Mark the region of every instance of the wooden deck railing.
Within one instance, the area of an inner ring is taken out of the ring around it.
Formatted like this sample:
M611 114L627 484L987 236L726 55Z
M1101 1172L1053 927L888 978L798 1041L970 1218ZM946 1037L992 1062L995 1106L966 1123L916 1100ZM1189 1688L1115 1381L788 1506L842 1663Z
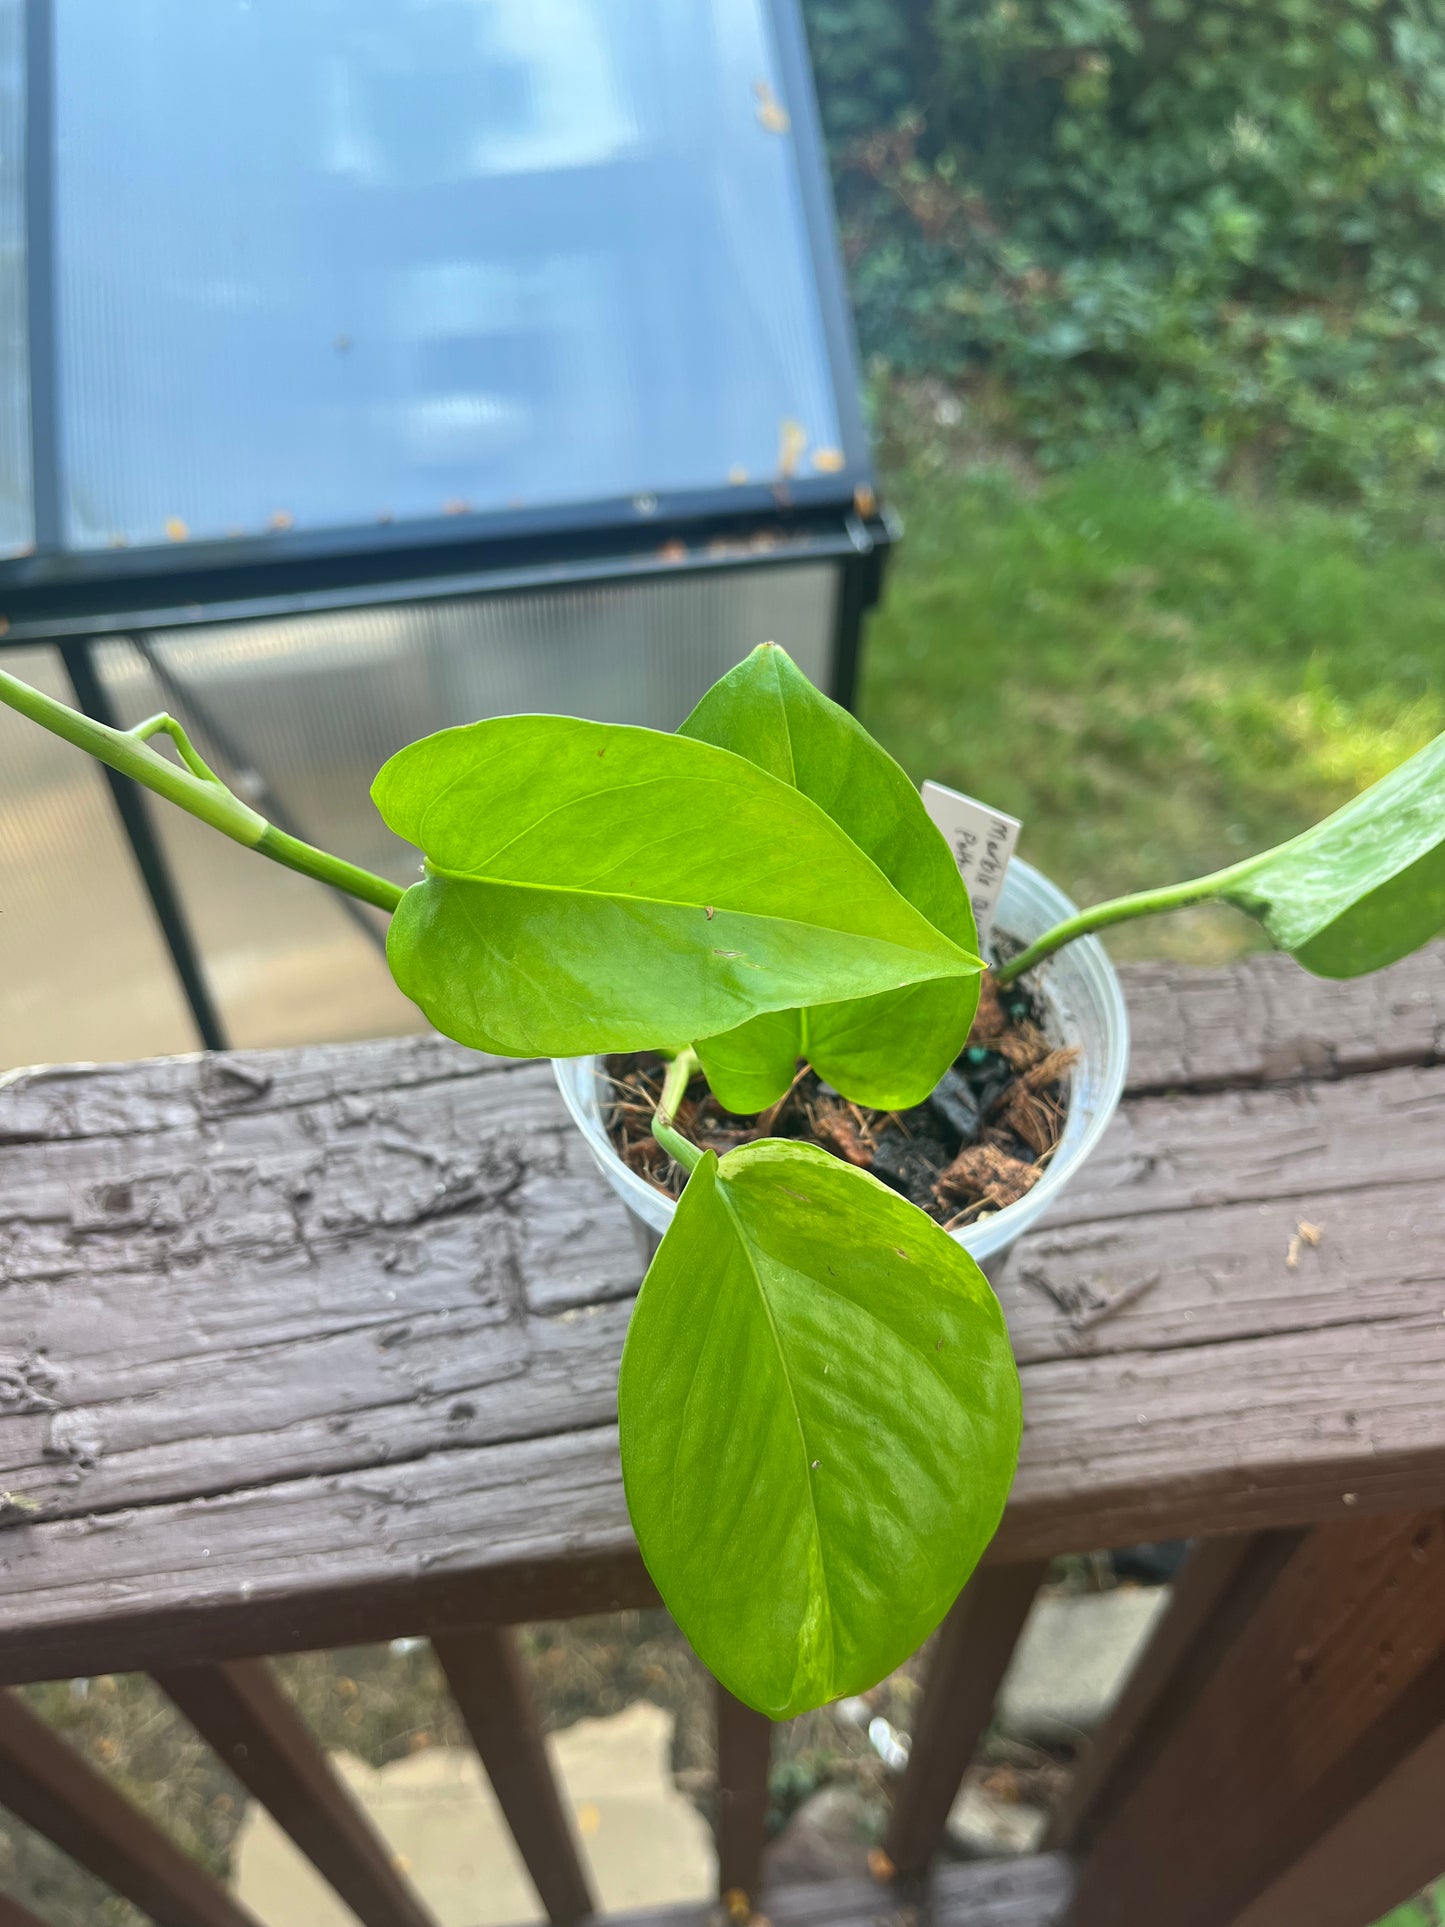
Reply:
M1445 1866L1445 957L1438 948L1372 981L1327 987L1270 958L1222 972L1130 971L1135 1046L1128 1101L1092 1166L997 1279L1021 1360L1027 1429L1017 1486L996 1545L937 1639L886 1846L893 1882L788 1888L762 1898L774 1927L929 1919L983 1927L1361 1927ZM581 1921L595 1904L589 1873L549 1766L511 1626L654 1601L623 1507L614 1431L615 1366L640 1265L629 1228L566 1125L545 1066L492 1063L433 1040L27 1073L0 1086L0 1681L146 1669L368 1927L421 1927L430 1915L272 1677L264 1655L408 1634L428 1635L550 1919ZM1045 1853L1007 1865L932 1867L947 1816L1050 1556L1153 1537L1197 1540L1134 1678L1081 1760ZM251 1918L16 1698L0 1694L0 1801L162 1924L235 1927ZM718 1891L757 1900L771 1729L718 1695ZM32 1916L0 1900L0 1927Z

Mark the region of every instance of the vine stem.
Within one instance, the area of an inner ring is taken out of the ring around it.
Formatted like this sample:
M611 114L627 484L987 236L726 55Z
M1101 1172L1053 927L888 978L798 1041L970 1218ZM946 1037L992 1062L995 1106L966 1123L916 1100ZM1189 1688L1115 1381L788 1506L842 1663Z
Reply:
M700 1067L700 1062L695 1051L689 1047L677 1053L669 1065L659 1103L652 1120L652 1131L656 1140L689 1175L701 1161L703 1153L673 1127L676 1113L686 1093L689 1083Z
M1020 953L994 969L995 982L1004 987L1071 941L1106 927L1138 917L1176 909L1220 895L1227 885L1245 872L1258 859L1250 859L1199 879L1108 900L1078 913L1048 930Z
M127 732L102 724L0 669L0 702L181 808L234 841L286 867L327 884L391 914L405 893L391 882L275 828L220 781L195 750L178 720L166 714L152 716ZM152 738L162 733L173 742L183 762L178 766L149 746Z

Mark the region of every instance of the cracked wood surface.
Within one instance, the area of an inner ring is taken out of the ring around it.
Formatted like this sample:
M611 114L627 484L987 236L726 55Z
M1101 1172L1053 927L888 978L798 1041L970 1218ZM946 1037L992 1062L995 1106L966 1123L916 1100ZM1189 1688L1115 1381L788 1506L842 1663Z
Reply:
M630 1228L566 1120L546 1065L492 1061L431 1038L23 1073L0 1082L0 1679L112 1669L632 1603L650 1597L624 1516L614 1434L616 1360L641 1265ZM1273 957L1210 973L1142 966L1126 973L1136 1040L1128 1101L1095 1158L998 1280L1023 1369L1027 1427L1020 1472L995 1555L1022 1558L1157 1535L1235 1531L1439 1501L1445 1483L1445 951L1438 947L1373 980L1327 986Z

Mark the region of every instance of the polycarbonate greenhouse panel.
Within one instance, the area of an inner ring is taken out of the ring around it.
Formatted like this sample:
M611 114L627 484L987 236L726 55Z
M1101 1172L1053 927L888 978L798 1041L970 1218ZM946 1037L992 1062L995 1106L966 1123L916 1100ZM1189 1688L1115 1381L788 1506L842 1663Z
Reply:
M101 770L84 755L5 708L0 708L0 1071L34 1063L105 1060L193 1049L195 1035L151 909L116 820ZM57 698L72 700L69 686L54 652L37 648L16 651L5 659L5 668Z
M27 553L33 543L30 471L24 175L25 108L24 87L24 0L0 0L0 558Z
M418 857L385 829L369 800L371 778L394 750L439 728L515 711L548 711L675 728L706 688L762 639L784 641L809 676L824 677L835 615L836 571L832 564L799 564L526 595L414 604L175 632L102 645L97 670L124 725L167 707L182 718L213 765L260 808L309 840L406 883L418 873ZM254 1046L388 1034L420 1026L420 1018L391 983L378 945L384 922L305 879L232 846L173 809L156 803L153 813L231 1042ZM52 967L41 946L23 967L42 980ZM121 1029L108 1054L139 1054Z
M83 550L607 503L632 517L672 494L840 474L848 458L808 221L791 107L768 0L99 0L60 0L55 7L55 195L62 544Z

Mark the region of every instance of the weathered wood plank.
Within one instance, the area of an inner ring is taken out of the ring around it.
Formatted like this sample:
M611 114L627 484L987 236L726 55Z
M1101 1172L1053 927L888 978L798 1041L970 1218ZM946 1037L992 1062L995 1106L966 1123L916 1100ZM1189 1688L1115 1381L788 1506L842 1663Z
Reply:
M1027 1518L1079 1505L1082 1531L1139 1502L1126 1496L1195 1472L1180 1500L1225 1480L1237 1486L1237 1524L1249 1524L1248 1480L1272 1480L1284 1473L1271 1440L1300 1451L1303 1489L1316 1488L1322 1475L1343 1492L1354 1488L1341 1482L1361 1469L1387 1502L1414 1455L1437 1463L1442 1446L1439 1404L1445 1361L1445 1300L1431 1279L1402 1304L1385 1292L1381 1317L1354 1296L1347 1269L1333 1299L1320 1299L1311 1317L1269 1307L1267 1279L1221 1262L1215 1288L1222 1290L1225 1271L1244 1307L1237 1317L1263 1327L1258 1337L1224 1338L1234 1307L1226 1303L1214 1332L1170 1345L1156 1330L1164 1314L1142 1298L1109 1323L1124 1349L1103 1353L1107 1327L1083 1334L1096 1348L1071 1356L1074 1334L1063 1316L1064 1339L1045 1343L1024 1326L1022 1350L1028 1426L1012 1530L1024 1530ZM563 1352L553 1380L540 1370L535 1409L539 1427L583 1433L609 1402L624 1314L612 1307L561 1327L577 1355L567 1371ZM18 1525L0 1536L0 1558L10 1599L0 1599L0 1620L34 1568L31 1552L58 1537L49 1526ZM439 1497L458 1467L479 1455L461 1443L425 1451L428 1433L419 1414L417 1459L431 1463ZM105 1517L78 1511L69 1537L100 1547L117 1535ZM1141 1228L1142 1262L1156 1265L1160 1238L1175 1233L1183 1219ZM359 1491L389 1476L383 1454L338 1472L359 1477ZM195 1510L198 1524L220 1512L221 1492ZM588 1384L607 1390L591 1408L582 1393ZM1420 1236L1436 1202L1420 1198ZM127 1537L149 1507L128 1508ZM1292 1293L1296 1275L1276 1264L1278 1278ZM1197 1290L1208 1290L1209 1274L1198 1273ZM1368 1266L1354 1284L1372 1285ZM399 1452L390 1473L404 1476ZM1136 1345L1131 1321L1145 1327ZM525 1412L525 1383L515 1392ZM556 1420L570 1393L576 1402Z
M182 1642L196 1659L284 1650L495 1619L547 1617L650 1598L626 1519L613 1427L599 1427L226 1493L209 1499L13 1528L1 1536L0 1679L158 1664ZM1151 1537L1236 1532L1427 1503L1445 1488L1445 1322L1434 1309L1419 1316L1229 1344L1048 1362L1024 1371L1027 1423L1018 1481L991 1556L1005 1562Z
M40 1522L12 1510L0 1535L0 1669L6 1677L167 1661L182 1627L197 1659L585 1606L588 1575L620 1602L651 1597L625 1525L612 1431L617 1356L639 1265L630 1230L562 1115L547 1066L486 1061L430 1038L13 1079L0 1090L0 1271L7 1315L0 1351L0 1488L40 1503ZM1438 1255L1445 1159L1445 1066L1429 1064L1440 948L1388 975L1370 1049L1396 1067L1333 1082L1138 1097L1045 1228L1021 1246L1000 1287L1023 1367L1027 1428L1018 1485L996 1551L1004 1561L1160 1534L1237 1532L1429 1502L1445 1485L1445 1273ZM1325 1037L1330 995L1292 974L1312 1036ZM1143 996L1147 1010L1218 989L1218 972ZM1245 1004L1285 1022L1285 992L1274 987ZM1289 1251L1299 1220L1322 1227L1321 1243Z
M1129 1089L1139 1092L1320 1079L1445 1060L1445 945L1435 944L1381 973L1341 984L1306 975L1290 958L1270 954L1251 958L1230 968L1205 970L1174 964L1135 964L1121 970L1132 1019Z
M1433 1306L1412 1317L1287 1334L1257 1340L1044 1364L1024 1372L1026 1426L1018 1480L996 1544L998 1557L1017 1558L1165 1537L1211 1536L1348 1516L1348 1510L1400 1510L1427 1503L1445 1488L1441 1396L1445 1383L1445 1322Z
M7 1314L0 1368L0 1488L28 1496L52 1518L223 1491L611 1419L618 1348L639 1266L629 1227L558 1112L542 1067L394 1094L383 1116L337 1122L336 1103L147 1136L10 1149L0 1210L0 1260ZM1022 1361L1177 1348L1414 1314L1445 1297L1445 1267L1437 1262L1438 1194L1445 1172L1445 1069L1396 1071L1339 1085L1136 1102L1043 1230L1021 1246L999 1284ZM1323 1228L1321 1243L1288 1255L1300 1219Z
M765 1918L776 1927L906 1927L910 1921L927 1921L931 1927L1063 1927L1073 1874L1062 1855L1042 1855L1011 1862L938 1868L928 1886L926 1907L903 1902L894 1890L865 1879L802 1884L770 1890L764 1896ZM596 1927L715 1927L717 1909L682 1907L605 1917Z
M213 1655L343 1637L317 1617L349 1586L378 1597L345 1602L354 1636L414 1629L446 1597L452 1625L537 1602L536 1567L561 1558L612 1561L627 1597L647 1596L632 1559L610 1427L587 1428L580 1396L557 1436L428 1450L286 1481L236 1485L202 1501L158 1503L13 1528L0 1535L0 1666L9 1678L26 1677L26 1654L38 1668L85 1670L164 1659L172 1615L191 1626L215 1618ZM1240 1531L1340 1516L1345 1506L1398 1509L1425 1502L1445 1486L1445 1322L1437 1280L1424 1279L1409 1310L1378 1317L1346 1271L1309 1321L1259 1307L1273 1275L1293 1292L1296 1278L1276 1260L1268 1273L1218 1268L1262 1336L1206 1342L1160 1342L1157 1304L1141 1298L1108 1322L1126 1350L1077 1356L1052 1343L1023 1368L1027 1428L1018 1481L996 1550L1014 1559L1164 1534ZM615 1306L562 1326L581 1350L570 1375L558 1368L558 1401L587 1384L610 1391L623 1322ZM1138 1228L1139 1262L1156 1268L1161 1239L1180 1235L1183 1214ZM1439 1201L1420 1197L1416 1252L1432 1252L1425 1235ZM147 1648L124 1661L103 1645L144 1634ZM83 1652L64 1632L94 1620L96 1637ZM254 1637L239 1650L225 1643L247 1622ZM1131 1349L1133 1319L1155 1341ZM1207 1292L1211 1274L1198 1272L1192 1289Z
M509 1061L483 1057L439 1036L428 1034L352 1044L235 1052L214 1056L195 1054L118 1064L49 1066L0 1073L0 1145L77 1140L188 1128L241 1114L261 1115L330 1101L350 1106L400 1090L470 1079L484 1069L521 1068Z
M134 1663L148 1670L184 1652L188 1662L341 1645L409 1633L459 1631L489 1620L522 1621L657 1603L626 1522L614 1426L477 1449L436 1453L406 1462L41 1526L21 1526L1 1535L6 1591L0 1598L0 1679L26 1680L103 1670L89 1661L102 1651L117 1671Z
M58 1515L384 1460L450 1443L479 1443L612 1414L617 1345L599 1347L585 1321L560 1316L578 1303L619 1332L627 1314L599 1308L636 1288L641 1269L630 1229L560 1108L547 1066L529 1065L351 1103L344 1098L131 1137L10 1148L0 1200L0 1276L7 1286L7 1317L0 1347L0 1487L41 1498Z
M1445 1138L1445 1066L1400 1068L1350 1080L1178 1096L1145 1096L1126 1104L1086 1168L1049 1213L1051 1225L1076 1225L1149 1212L1176 1212L1222 1204L1290 1202L1338 1188L1365 1189L1439 1178Z
M1230 1204L1068 1226L1046 1225L1020 1245L997 1285L1020 1362L1027 1368L1052 1360L1180 1350L1437 1313L1445 1316L1445 1258L1440 1252L1442 1179L1436 1176L1412 1184L1363 1190L1334 1187L1279 1201ZM1317 1246L1299 1238L1301 1221L1320 1233Z

